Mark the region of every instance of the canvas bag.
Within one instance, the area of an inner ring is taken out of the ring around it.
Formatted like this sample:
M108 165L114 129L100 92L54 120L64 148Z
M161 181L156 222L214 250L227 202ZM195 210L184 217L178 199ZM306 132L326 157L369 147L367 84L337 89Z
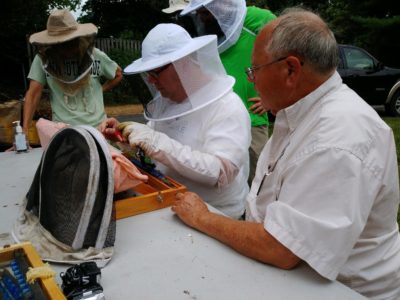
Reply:
M24 209L14 226L12 234L16 242L31 241L43 260L65 263L79 263L90 260L97 262L99 266L103 266L111 259L116 231L115 213L113 213L113 165L108 146L103 136L93 127L81 125L63 128L51 140L43 155L32 184L26 197Z

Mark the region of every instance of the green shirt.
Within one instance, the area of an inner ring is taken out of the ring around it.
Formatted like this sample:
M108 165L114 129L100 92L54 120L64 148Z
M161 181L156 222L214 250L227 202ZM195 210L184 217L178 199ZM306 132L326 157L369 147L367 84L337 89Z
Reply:
M99 78L103 77L109 80L114 78L117 68L117 64L113 61L103 52L96 48L93 49L94 62L91 71L90 81L88 85L77 92L75 96L66 95L52 77L48 73L43 70L41 58L37 54L32 63L28 78L39 82L43 85L48 85L50 92L50 100L52 111L52 120L58 122L63 122L72 125L86 124L96 127L106 118L104 107L102 86Z
M276 16L271 11L252 6L247 8L247 11L242 31L237 43L219 55L227 73L235 78L236 80L233 90L237 93L242 100L248 111L251 119L251 125L253 126L268 125L268 119L267 114L260 116L254 113L248 108L255 103L247 101L249 98L256 97L257 93L254 87L254 84L248 81L245 72L245 68L251 66L251 57L256 35L266 23L276 18Z

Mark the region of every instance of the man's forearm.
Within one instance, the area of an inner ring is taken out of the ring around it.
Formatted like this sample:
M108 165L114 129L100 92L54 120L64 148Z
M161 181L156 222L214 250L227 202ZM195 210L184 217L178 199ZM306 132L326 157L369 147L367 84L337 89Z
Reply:
M23 111L23 129L26 135L28 132L35 110L34 105L31 104L33 103L28 102L25 100Z
M112 79L105 82L102 86L103 93L110 90L116 86L120 83L123 77L122 72L122 70L119 66L116 71L115 77Z
M262 262L267 263L285 269L290 269L296 266L301 260L278 241L264 229L263 224L235 220L210 212L202 214L198 219L195 225L195 228L220 241L234 249L238 252L246 256Z
M39 83L32 81L31 80L30 87L28 90L25 95L25 98L23 110L23 129L25 133L26 134L27 134L34 114L35 112L41 97L42 93L42 89L43 87Z

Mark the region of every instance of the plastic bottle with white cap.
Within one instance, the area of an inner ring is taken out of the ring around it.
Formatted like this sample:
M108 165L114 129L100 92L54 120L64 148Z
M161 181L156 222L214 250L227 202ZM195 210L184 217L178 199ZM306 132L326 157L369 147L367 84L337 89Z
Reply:
M13 124L16 124L15 131L15 135L14 148L17 153L23 152L27 152L28 149L27 144L26 137L20 125L20 121L18 120L19 121L14 121Z

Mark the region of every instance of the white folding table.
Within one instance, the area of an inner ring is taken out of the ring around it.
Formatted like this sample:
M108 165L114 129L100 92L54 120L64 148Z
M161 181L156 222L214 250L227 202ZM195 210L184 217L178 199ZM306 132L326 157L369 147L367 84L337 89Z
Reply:
M327 300L366 299L339 282L325 280L304 263L294 270L287 271L263 264L243 256L219 242L183 224L168 207L167 208L124 219L118 221L114 256L106 267L102 269L101 285L103 286L106 299L215 299L266 299L270 300L281 299ZM13 152L0 152L0 246L14 242L10 235L11 228L20 211L23 199L29 188L43 152L39 147L27 153L17 154ZM57 281L60 282L59 273L66 270L69 265L56 265L51 265L57 273Z

